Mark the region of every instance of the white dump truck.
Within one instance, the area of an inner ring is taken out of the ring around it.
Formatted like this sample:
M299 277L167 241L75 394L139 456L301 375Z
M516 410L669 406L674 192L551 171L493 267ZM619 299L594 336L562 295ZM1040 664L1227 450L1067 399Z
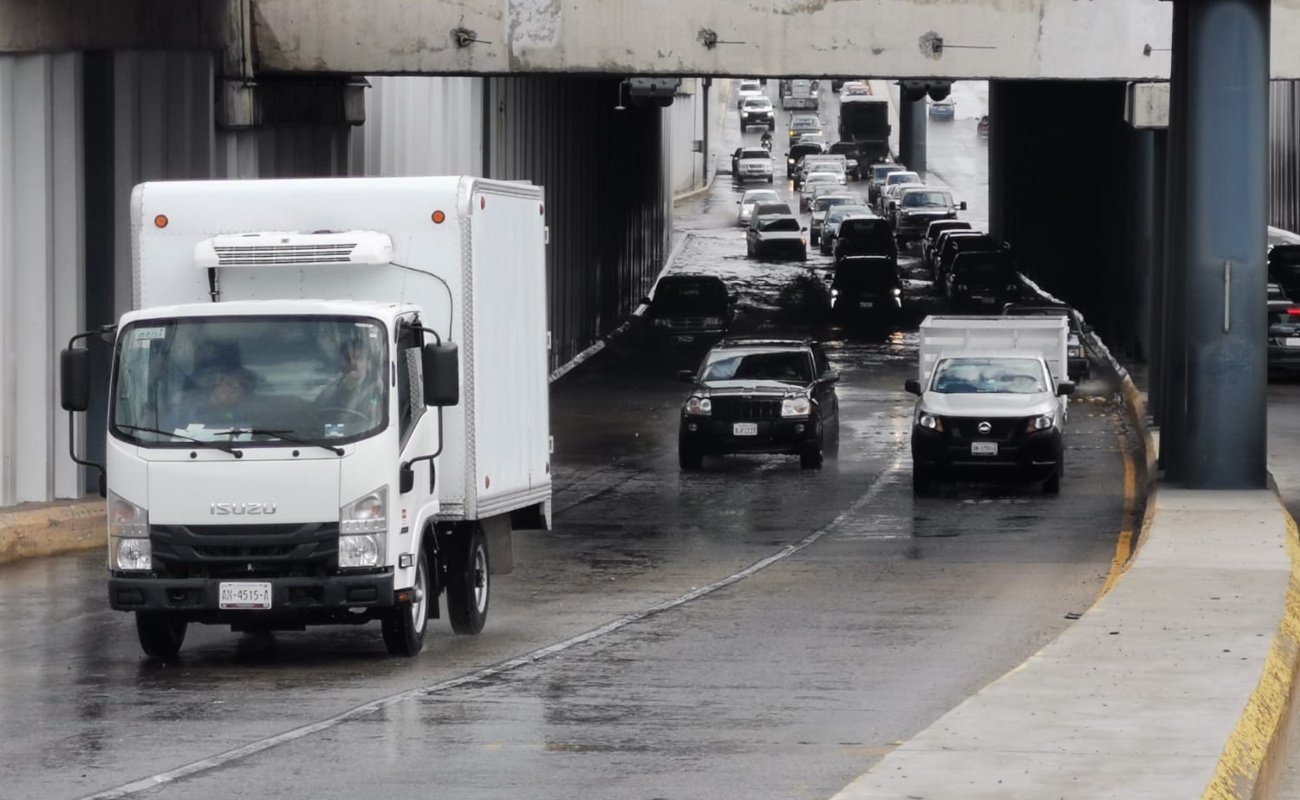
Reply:
M413 656L421 650L428 618L439 618L442 594L455 632L478 634L488 616L490 577L513 569L512 529L549 527L551 493L545 260L546 220L541 187L465 177L145 183L132 192L134 308L112 330L79 334L62 354L62 403L72 413L88 408L89 359L79 340L99 334L113 341L106 452L100 483L108 502L109 603L134 614L142 647L151 657L175 655L190 623L229 625L235 631L298 630L310 625L380 622L390 653Z
M917 396L911 437L914 493L928 494L936 480L959 478L1044 481L1044 491L1058 494L1065 467L1063 433L1068 411L1067 397L1075 390L1067 375L1068 321L1060 317L929 316L920 325L918 378L906 381L905 390Z

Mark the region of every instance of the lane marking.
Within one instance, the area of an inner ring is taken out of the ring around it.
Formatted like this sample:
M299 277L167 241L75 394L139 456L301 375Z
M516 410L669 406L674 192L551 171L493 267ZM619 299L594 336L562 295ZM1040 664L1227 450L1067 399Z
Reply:
M118 800L140 794L231 763L364 717L401 703L484 681L538 662L641 621L674 609L733 585L809 547L833 531L873 500L888 483L883 479L899 470L904 459L901 450L895 450L893 461L873 478L864 493L847 509L813 533L740 571L713 583L637 612L626 615L587 632L469 674L427 686L398 693L358 706L331 717L238 747L225 752L107 790L85 796L81 800Z
M1136 468L1133 452L1134 443L1124 428L1120 427L1120 437L1124 444L1122 450L1125 468L1124 487L1124 509L1121 529L1109 575L1094 603L1105 597L1127 570L1131 560L1133 550L1132 545L1139 519L1137 512L1138 499L1137 492Z

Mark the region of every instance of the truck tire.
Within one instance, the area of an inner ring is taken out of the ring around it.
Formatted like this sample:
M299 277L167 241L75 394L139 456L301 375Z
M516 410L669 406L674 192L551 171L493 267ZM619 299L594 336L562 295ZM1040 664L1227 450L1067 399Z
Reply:
M490 598L490 566L486 540L481 528L475 524L463 541L453 541L447 564L447 605L452 629L456 634L473 635L480 633L486 621Z
M177 614L164 612L138 611L135 613L138 638L142 648L146 655L157 658L170 658L175 656L182 646L186 633L188 624L187 620Z
M381 622L383 639L389 653L394 656L413 657L421 652L427 627L427 604L436 600L429 591L428 559L422 547L418 561L412 601L406 604L396 605L387 611Z

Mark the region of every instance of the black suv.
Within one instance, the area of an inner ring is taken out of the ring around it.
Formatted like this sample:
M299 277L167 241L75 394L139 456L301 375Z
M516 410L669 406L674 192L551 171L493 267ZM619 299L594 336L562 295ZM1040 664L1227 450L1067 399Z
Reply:
M799 454L802 469L820 468L827 450L836 451L839 434L838 400L834 385L840 377L831 368L821 344L812 341L729 337L712 347L697 370L680 372L679 379L694 386L682 406L679 433L679 464L684 471L700 469L705 455L744 454Z
M655 287L653 300L648 297L641 299L648 307L643 318L653 339L669 343L693 343L701 340L721 338L734 318L735 295L718 276L704 274L674 274L661 277Z

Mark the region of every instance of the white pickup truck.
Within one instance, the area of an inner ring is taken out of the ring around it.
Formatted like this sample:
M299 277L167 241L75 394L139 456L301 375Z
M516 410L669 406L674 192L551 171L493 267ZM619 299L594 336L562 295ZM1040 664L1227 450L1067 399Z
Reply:
M968 316L929 316L920 325L918 378L906 381L907 391L918 396L914 412L911 443L914 494L929 494L935 480L954 479L1044 481L1044 492L1058 494L1065 467L1063 434L1068 412L1068 397L1075 388L1067 379L1068 322L1063 318Z

